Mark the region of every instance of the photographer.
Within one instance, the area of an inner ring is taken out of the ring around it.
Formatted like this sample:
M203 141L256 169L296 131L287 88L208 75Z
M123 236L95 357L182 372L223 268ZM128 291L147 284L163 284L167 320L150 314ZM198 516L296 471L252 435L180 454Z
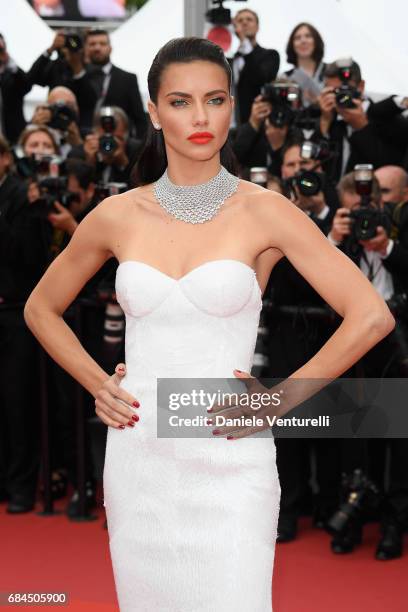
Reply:
M248 122L243 124L237 129L232 146L236 157L247 173L250 167L256 166L267 167L270 173L281 176L282 150L286 141L296 137L301 138L302 133L300 129L293 127L287 122L276 125L272 114L272 103L259 94L252 104L250 117Z
M337 156L324 167L336 184L344 172L349 172L355 164L364 163L370 163L376 168L387 164L389 159L393 159L393 152L395 148L383 138L375 122L370 120L369 110L372 102L363 96L365 84L362 78L359 65L349 58L326 65L324 73L324 82L325 86L319 98L319 103L321 111L319 126L311 140L327 139L333 149L337 152Z
M367 378L406 377L408 373L407 312L406 294L408 290L407 276L408 254L408 236L406 231L400 234L398 226L395 239L390 239L388 233L391 226L391 209L382 203L380 186L376 178L370 175L370 169L357 167L354 172L343 177L338 186L341 205L334 218L332 228L328 236L329 240L353 259L376 289L389 304L397 321L395 329L363 357L345 376L363 376ZM403 532L408 523L408 441L404 439L372 440L355 439L344 439L340 445L342 456L342 470L345 475L356 474L355 470L362 470L364 476L375 482L372 463L369 459L370 448L372 457L379 456L379 447L388 444L391 452L391 466L389 488L383 495L381 506L381 536L376 551L376 558L383 560L395 558L402 554L402 542ZM334 553L351 552L361 541L365 507L346 522L345 529L335 535L331 545ZM383 490L383 473L377 485Z
M320 349L333 331L331 314L324 300L305 280L287 258L283 258L274 266L264 294L265 323L268 331L266 341L269 364L261 374L266 377L285 378ZM331 451L332 445L323 439L314 441L312 447L309 439L300 438L276 438L277 460L282 492L278 529L278 542L289 542L297 536L298 520L306 499L309 503L311 492L308 485L311 447L315 451L317 476L319 491L313 500L313 520L315 526L321 527L336 506L339 477L339 470L327 468L336 464L337 456ZM290 191L295 204L311 217L324 234L329 231L334 210L326 201L324 193L320 190L312 197L302 193L302 183L298 180L304 171L316 167L316 160L302 158L302 139L286 143L283 152L282 175L283 188L286 192Z
M8 500L7 513L19 513L31 511L34 506L39 459L39 423L38 388L37 357L35 341L23 318L23 306L35 283L25 263L24 250L29 234L29 226L26 214L26 190L23 182L11 174L12 157L8 142L0 135L0 378L0 399L2 425L0 433L0 497L4 500ZM35 254L31 254L31 259L35 259Z
M112 105L118 106L124 110L129 118L131 130L135 132L138 138L144 138L147 123L136 75L125 71L111 64L110 55L112 50L108 32L99 28L86 32L84 43L78 35L65 34L61 32L57 33L53 45L35 62L30 71L30 77L33 83L54 87L58 85L64 85L72 89L77 99L80 111L80 123L81 129L91 129L95 111L103 105ZM56 49L60 55L55 61L51 60L51 55ZM90 61L86 64L85 57Z
M71 57L72 54L79 53L82 47L82 41L78 34L66 34L62 29L55 34L53 42L50 47L41 54L33 64L27 74L29 79L32 84L37 84L44 87L48 86L51 89L61 85L67 86L72 78ZM51 57L56 53L57 57L52 60Z
M302 210L312 217L315 222L325 234L329 231L335 211L338 207L338 198L335 189L323 172L321 159L326 159L328 152L314 143L300 139L287 142L283 148L282 154L283 158L281 170L281 175L286 196L299 206Z
M66 163L64 176L54 177L50 176L34 182L29 199L29 206L31 218L31 231L25 247L27 257L36 255L36 260L41 262L39 273L43 273L51 260L55 257L66 247L80 222L99 202L96 190L94 168L83 160L69 159ZM66 508L67 515L73 519L79 514L79 501L77 489L77 437L74 407L77 401L77 389L75 381L52 360L46 357L49 389L49 403L52 408L50 419L52 469L57 473L66 470L69 483L73 484L74 492ZM103 347L105 311L98 297L99 286L108 278L112 278L118 263L111 257L86 284L79 293L75 301L64 313L64 319L76 334L78 332L77 323L80 316L81 340L95 360L101 363L103 359ZM93 415L92 398L86 392L84 396L85 440L86 491L86 506L88 510L96 506L95 480L91 449L91 444L87 419Z
M61 156L65 159L73 147L81 145L83 141L79 129L79 108L75 96L71 90L63 86L59 86L52 89L49 93L46 104L40 105L36 107L31 123L38 125L45 125L52 129L55 135L60 148Z
M84 159L95 168L97 182L121 182L128 183L130 171L143 143L139 140L129 137L128 117L120 107L103 107L95 115L93 132L85 137L84 144L73 148L68 157Z
M240 45L232 61L233 85L235 100L235 124L238 126L248 121L251 110L251 106L255 98L260 92L262 85L275 79L279 69L280 60L278 51L271 49L266 49L257 44L256 37L259 27L259 19L257 14L250 9L245 8L237 12L232 22L236 35L240 41Z
M0 132L4 134L9 142L13 144L16 142L20 133L24 128L26 124L23 113L23 105L24 97L31 89L32 85L27 74L20 69L10 57L7 51L6 43L4 38L0 33Z

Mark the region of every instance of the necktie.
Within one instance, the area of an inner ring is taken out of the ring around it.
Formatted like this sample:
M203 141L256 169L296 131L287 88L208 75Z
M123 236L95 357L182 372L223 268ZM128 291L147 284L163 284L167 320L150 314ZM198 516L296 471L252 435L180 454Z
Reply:
M92 71L91 76L91 82L95 90L98 99L100 99L102 95L103 91L103 87L104 81L106 76L102 68L96 68Z

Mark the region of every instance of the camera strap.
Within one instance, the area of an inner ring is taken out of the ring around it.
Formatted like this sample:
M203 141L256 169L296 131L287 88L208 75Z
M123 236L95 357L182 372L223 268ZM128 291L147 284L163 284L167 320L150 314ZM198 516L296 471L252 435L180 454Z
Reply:
M368 279L371 283L375 279L382 266L383 265L381 259L377 268L374 273L374 261L369 261L367 257L366 252L364 249L361 254L361 256L365 262L367 266L368 271L367 276Z

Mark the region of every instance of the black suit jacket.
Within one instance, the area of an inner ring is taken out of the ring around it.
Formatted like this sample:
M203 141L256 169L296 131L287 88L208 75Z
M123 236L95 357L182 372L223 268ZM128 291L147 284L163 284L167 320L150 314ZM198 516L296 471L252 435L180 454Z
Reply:
M45 55L41 55L33 64L28 74L28 78L32 84L36 84L52 88L59 85L63 85L71 89L76 95L80 111L80 126L82 130L89 131L93 124L93 116L97 102L97 95L90 81L89 75L90 70L86 69L85 76L74 80L71 69L63 57L52 60ZM131 124L134 128L138 138L143 138L146 131L147 123L136 75L125 71L113 65L108 90L103 103L106 106L120 106L127 114Z
M19 68L14 72L6 68L0 76L0 86L2 101L2 110L5 135L9 142L13 144L17 141L20 134L26 124L23 113L23 104L24 96L30 91L32 86L30 81L25 72Z
M7 302L15 302L24 301L28 296L34 285L30 276L25 273L25 250L29 233L28 214L28 206L26 198L26 189L22 181L9 174L0 187L0 296Z
M367 116L370 122L363 129L353 131L348 139L350 146L350 154L346 163L345 170L346 173L352 171L355 164L366 163L371 163L376 168L392 163L398 153L394 144L385 138L376 121L370 120L370 106L367 111ZM336 155L332 160L323 165L325 170L336 184L342 175L341 171L343 163L343 139L347 134L347 124L343 121L335 119L330 126L328 138L331 148L335 151ZM325 139L318 126L312 136L313 141Z
M392 165L400 165L407 169L408 167L408 117L400 115L404 111L394 102L394 95L371 105L369 109L369 118L376 123L380 132L381 136L386 142L391 143L393 150L393 156L388 163Z
M260 92L261 88L264 84L275 80L277 74L279 69L280 61L279 53L273 49L265 49L256 43L252 52L244 56L245 63L240 74L238 83L234 83L237 99L239 119L240 123L245 123L249 118L252 104L254 99ZM232 60L230 60L231 65L232 67Z
M112 66L109 86L103 104L105 106L120 106L127 114L131 123L136 131L137 138L143 138L145 134L147 125L146 117L138 85L138 81L136 75L125 71L115 66ZM72 79L66 84L75 94L77 98L80 110L80 123L82 128L90 129L93 124L93 116L97 100L97 96L89 77L89 70L86 70L85 75L78 79Z
M52 61L46 54L41 54L35 61L28 72L27 76L31 84L37 84L44 87L48 87L51 89L59 85L67 86L68 82L72 79L72 71L65 59L62 56Z
M325 305L325 301L292 264L285 256L274 266L265 291L265 297L272 299L274 306L293 306L301 308L311 306L321 307ZM330 230L334 214L334 210L330 209L325 219L319 219L311 214L311 219L326 236Z

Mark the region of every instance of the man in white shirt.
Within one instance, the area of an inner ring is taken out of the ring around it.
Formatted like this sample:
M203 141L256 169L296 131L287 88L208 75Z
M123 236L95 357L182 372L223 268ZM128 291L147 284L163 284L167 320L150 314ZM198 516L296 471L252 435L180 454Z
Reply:
M388 235L385 228L379 224L376 229L376 236L368 240L360 240L359 242L362 247L357 257L357 262L360 268L380 294L386 300L390 298L394 292L392 273L384 265L394 246L394 242ZM361 197L356 192L353 173L348 173L339 183L338 188L341 206L336 212L331 230L328 235L328 239L336 246L340 246L346 238L351 235L352 220L350 216L350 211L359 207L361 202ZM372 197L374 202L378 207L383 208L379 183L374 176Z
M256 38L259 28L259 19L257 14L248 8L238 11L233 20L234 31L240 41L239 47L232 61L233 83L235 98L235 116L233 120L233 126L239 125L248 121L253 100L260 92L261 88L265 83L273 81L278 73L280 60L279 53L273 49L265 49L257 43Z
M312 138L315 142L325 137L329 142L332 150L336 150L337 155L330 163L328 169L331 177L336 183L346 172L350 172L357 163L371 163L376 168L388 163L388 159L392 159L392 146L383 136L376 123L370 120L370 113L371 101L364 96L365 85L359 65L349 57L348 60L338 60L326 66L324 73L324 82L325 86L319 98L321 113L318 128ZM350 93L340 91L341 86L346 86ZM349 66L345 67L348 62Z

